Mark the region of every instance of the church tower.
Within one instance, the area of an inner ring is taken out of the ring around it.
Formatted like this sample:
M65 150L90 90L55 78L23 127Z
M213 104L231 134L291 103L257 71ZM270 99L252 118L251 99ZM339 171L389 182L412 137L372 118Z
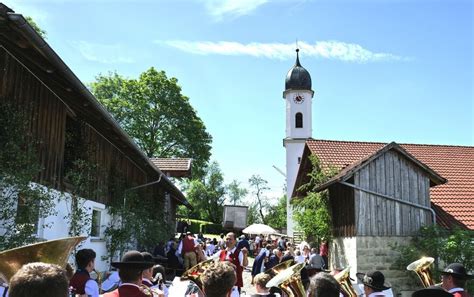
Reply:
M311 77L308 71L301 66L299 59L299 49L296 49L296 63L289 71L286 77L285 84L285 90L282 97L286 100L286 136L283 142L286 152L286 169L287 191L287 234L292 237L295 226L292 213L292 209L289 202L292 194L302 155L306 140L312 136L312 100L314 93L312 89Z

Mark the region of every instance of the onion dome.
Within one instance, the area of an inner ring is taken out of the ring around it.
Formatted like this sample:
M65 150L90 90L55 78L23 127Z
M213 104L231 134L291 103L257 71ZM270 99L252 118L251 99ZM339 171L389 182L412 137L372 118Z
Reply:
M309 73L305 68L301 66L299 59L299 49L296 49L297 56L295 65L288 71L285 82L285 90L311 90L312 85L311 81L311 77Z

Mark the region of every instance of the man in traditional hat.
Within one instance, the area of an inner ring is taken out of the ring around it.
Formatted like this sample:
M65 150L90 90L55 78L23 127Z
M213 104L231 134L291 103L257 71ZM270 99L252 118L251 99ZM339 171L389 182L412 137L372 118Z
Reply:
M465 268L462 264L458 263L452 263L447 266L442 272L441 270L442 278L442 287L450 293L451 293L456 297L469 297L471 296L468 292L464 291L464 288L467 280L473 278L473 276L468 274Z
M69 284L73 289L75 294L81 295L85 295L93 297L99 297L99 290L98 283L90 277L90 273L95 269L95 263L96 253L91 249L82 249L77 252L75 257L77 266L77 270L71 279Z
M57 297L67 297L69 293L68 279L66 275L66 271L57 265L38 262L35 262L24 265L21 269L16 272L10 280L10 285L8 293L10 297L38 297L42 296Z
M119 269L119 275L122 282L119 286L119 288L102 296L107 297L151 297L151 291L145 292L148 288L142 286L142 274L144 270L153 267L154 263L145 260L144 256L139 251L130 251L125 253L120 262L112 262L111 265ZM157 296L164 296L162 294Z
M226 249L221 251L219 255L220 261L228 261L232 263L235 267L237 277L234 288L232 292L232 296L239 296L241 289L243 286L243 269L248 265L247 252L248 252L245 248L241 250L236 247L236 238L234 233L232 231L226 235Z
M385 278L382 272L378 271L371 271L366 274L362 273L356 273L357 278L364 284L364 290L365 296L369 297L380 296L387 296L383 291L391 288L385 282Z
M201 277L203 285L203 290L206 297L230 297L233 288L236 282L236 270L234 265L228 262L215 262L208 267L203 273Z

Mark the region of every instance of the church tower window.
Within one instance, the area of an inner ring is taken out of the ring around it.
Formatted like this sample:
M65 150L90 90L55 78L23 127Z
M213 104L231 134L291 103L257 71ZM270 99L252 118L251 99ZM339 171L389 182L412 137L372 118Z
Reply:
M296 112L295 119L295 128L303 128L303 114L299 112L297 114Z

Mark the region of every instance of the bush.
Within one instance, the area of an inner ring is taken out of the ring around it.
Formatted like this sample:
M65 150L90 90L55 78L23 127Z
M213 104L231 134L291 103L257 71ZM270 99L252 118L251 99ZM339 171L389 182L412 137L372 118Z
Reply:
M212 224L208 224L204 225L201 226L202 230L202 233L207 234L216 234L218 235L222 233L225 233L223 228L221 224L217 224L213 223Z

